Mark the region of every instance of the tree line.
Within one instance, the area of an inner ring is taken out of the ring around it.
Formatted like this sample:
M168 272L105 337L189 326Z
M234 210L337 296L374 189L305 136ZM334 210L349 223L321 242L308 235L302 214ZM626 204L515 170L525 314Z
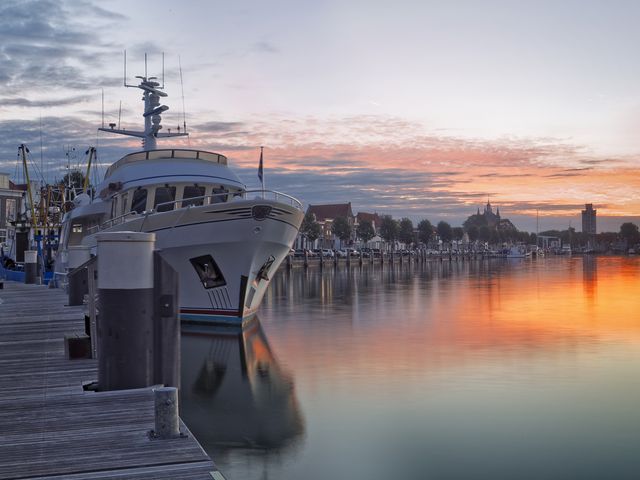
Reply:
M489 226L483 215L472 215L464 222L462 227L453 227L445 221L438 222L435 226L427 219L421 220L417 225L417 236L412 220L405 217L398 220L394 219L389 215L383 215L381 219L378 233L385 242L390 243L398 241L407 245L414 244L418 242L427 245L437 236L445 243L462 240L466 232L470 242L480 241L495 244L506 242L521 242L527 244L537 244L537 234L513 229L502 230L496 226ZM606 241L610 243L620 239L625 240L630 246L640 243L640 233L637 225L628 222L622 224L619 232L602 233L595 236L596 240ZM573 228L563 231L552 230L540 233L542 235L559 237L564 244L572 244L572 246L586 245L592 236L585 233L577 232ZM322 228L311 211L306 213L300 231L307 240L312 243L322 236ZM332 221L331 233L344 242L349 242L353 235L353 228L346 217L338 217ZM363 220L357 226L355 230L356 237L366 243L373 239L376 233L372 222L368 220Z

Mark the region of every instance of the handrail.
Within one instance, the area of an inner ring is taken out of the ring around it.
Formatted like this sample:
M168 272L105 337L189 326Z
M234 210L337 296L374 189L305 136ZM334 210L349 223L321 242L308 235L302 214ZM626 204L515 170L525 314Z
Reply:
M258 193L262 194L262 199L265 199L264 194L273 194L274 200L278 202L281 196L290 201L288 203L293 207L299 210L303 211L303 206L301 202L292 196L273 190L263 190L257 189L255 190L248 190L237 192L226 191L226 192L207 195L196 197L184 198L180 200L175 200L161 203L155 206L149 213L155 213L158 211L159 207L173 205L183 202L189 202L203 200L203 205L209 205L213 204L209 201L215 197L229 196L246 198L249 193ZM205 203L204 200L210 200Z
M116 217L115 217L104 222L102 224L91 227L87 230L88 234L93 234L117 224L124 223L124 219L129 216L136 216L139 214L135 211L131 211Z
M247 190L239 192L227 192L180 199L168 202L164 202L156 205L154 209L142 212L144 215L143 223L146 222L147 217L154 214L164 212L158 212L159 207L181 204L183 202L190 202L186 207L179 207L178 209L187 209L194 206L191 202L202 200L202 205L211 205L212 198L231 196L246 199L249 194L254 194L258 193L262 195L262 199L267 199L264 194L272 194L274 201L288 200L289 205L301 211L304 211L302 203L294 197L284 193L272 190L263 190L257 189L255 190ZM96 233L104 229L124 222L126 217L142 215L134 211L130 211L117 217L115 217L99 225L94 226L88 229L88 234ZM165 211L173 211L177 209L172 208Z

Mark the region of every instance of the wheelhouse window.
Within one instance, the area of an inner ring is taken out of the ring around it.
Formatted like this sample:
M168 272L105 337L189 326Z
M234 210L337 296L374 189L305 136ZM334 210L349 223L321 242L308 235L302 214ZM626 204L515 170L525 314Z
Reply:
M128 193L124 193L119 200L120 200L120 210L119 214L122 215L126 213L127 211L127 207Z
M168 205L160 205L167 202L171 202L175 201L176 191L176 186L170 186L166 185L163 187L156 187L155 191L154 204L154 208L159 212L163 212L173 210L176 204L169 203Z
M132 201L131 210L137 213L142 213L146 210L147 196L147 189L139 188L134 192Z
M229 190L224 187L215 188L215 186L212 190L211 204L212 203L223 203L227 201L228 197L228 195L224 195L224 194L229 192Z
M203 197L205 194L205 187L195 185L193 186L188 185L184 187L182 206L184 207L192 205L193 206L199 206L203 205L203 198L196 198L199 197Z

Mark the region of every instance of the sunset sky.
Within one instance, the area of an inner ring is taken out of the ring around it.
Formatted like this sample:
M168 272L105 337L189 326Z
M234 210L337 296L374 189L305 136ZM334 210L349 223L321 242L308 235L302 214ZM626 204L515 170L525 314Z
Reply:
M536 230L536 211L540 212L540 229L580 227L579 209L592 202L598 210L598 230L617 230L622 221L640 219L640 68L638 59L640 3L629 1L499 2L372 1L172 2L4 0L0 4L0 170L14 174L17 146L25 142L47 181L64 174L65 146L73 145L78 153L97 143L101 162L107 165L139 144L95 132L101 121L101 92L104 88L106 122L117 122L120 100L123 128L139 127L142 104L138 90L122 88L122 51L127 48L129 78L144 73L143 54L149 52L149 74L161 74L161 51L165 52L167 104L172 108L163 117L164 128L174 128L183 121L179 60L182 66L185 110L191 137L180 144L224 153L248 187L257 187L256 170L260 144L265 146L266 186L289 193L308 203L352 202L354 211L372 211L459 224L488 199L521 229Z

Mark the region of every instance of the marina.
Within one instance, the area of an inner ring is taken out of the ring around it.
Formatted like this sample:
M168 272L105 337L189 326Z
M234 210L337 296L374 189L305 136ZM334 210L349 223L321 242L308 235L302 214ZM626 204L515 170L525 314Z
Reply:
M640 476L640 152L636 133L640 106L634 48L640 40L640 2L374 2L364 7L353 2L172 2L5 0L0 5L0 332L0 480L638 480Z

